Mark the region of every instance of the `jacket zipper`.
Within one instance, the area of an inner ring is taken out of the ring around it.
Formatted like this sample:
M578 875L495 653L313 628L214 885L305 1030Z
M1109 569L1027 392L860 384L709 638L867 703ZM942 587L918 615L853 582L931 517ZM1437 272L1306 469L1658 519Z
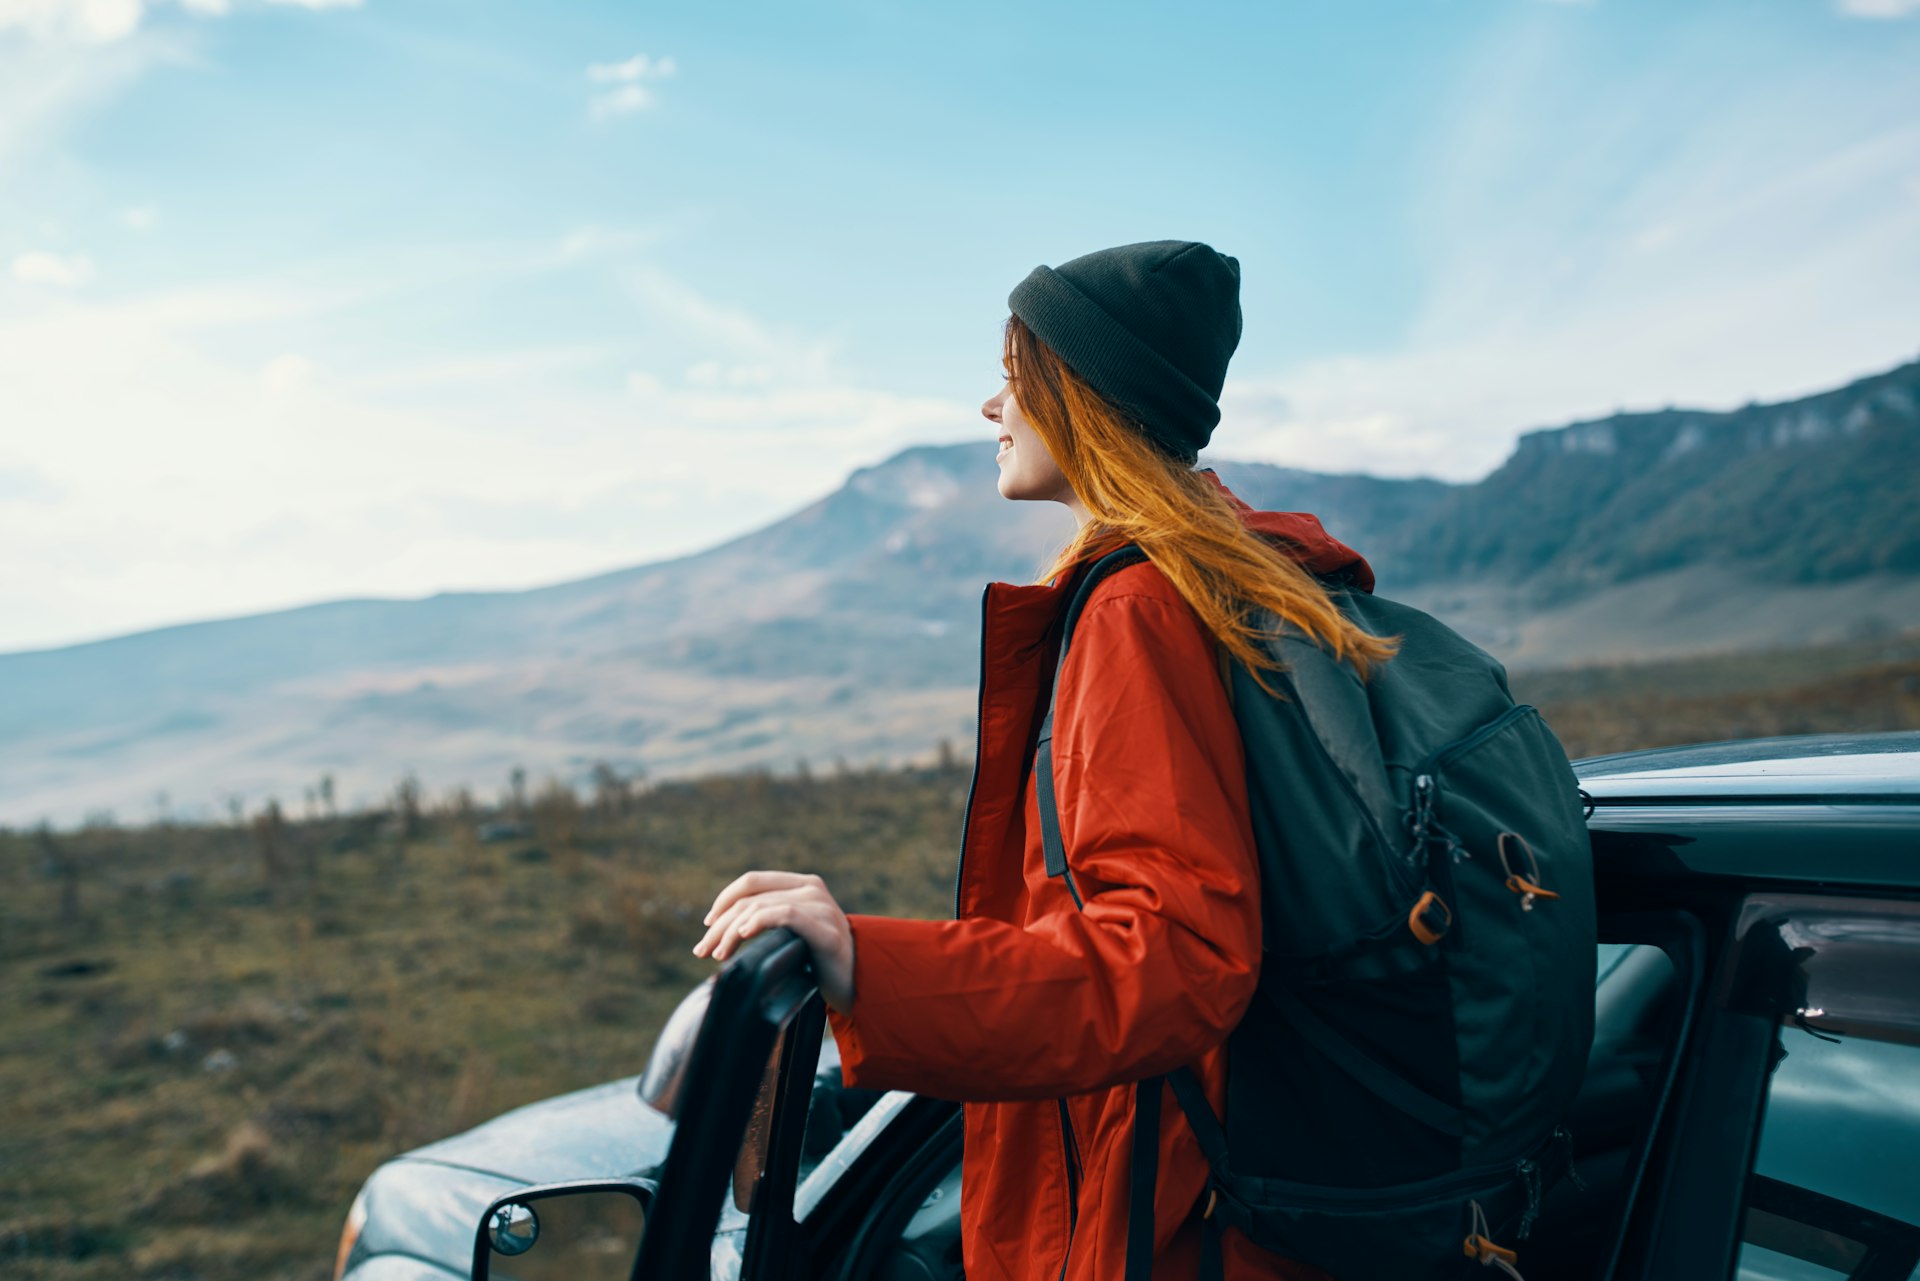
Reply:
M1057 1102L1066 1167L1069 1198L1069 1228L1067 1244L1063 1256L1060 1277L1064 1281L1077 1228L1077 1214L1081 1172L1077 1147L1066 1099L1061 1097Z
M991 585L982 590L981 605L981 634L977 691L975 761L964 811L959 854L957 861L954 895L954 919L961 918L965 862L968 834L981 766L981 751L984 741L984 722L986 659L986 632Z

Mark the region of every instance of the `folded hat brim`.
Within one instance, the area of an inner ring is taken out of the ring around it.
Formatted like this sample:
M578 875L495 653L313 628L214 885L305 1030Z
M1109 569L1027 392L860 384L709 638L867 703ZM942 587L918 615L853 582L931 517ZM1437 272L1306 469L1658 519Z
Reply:
M1096 391L1136 418L1147 434L1178 453L1192 457L1205 445L1220 416L1218 404L1210 394L1059 273L1044 265L1037 267L1009 293L1009 309Z

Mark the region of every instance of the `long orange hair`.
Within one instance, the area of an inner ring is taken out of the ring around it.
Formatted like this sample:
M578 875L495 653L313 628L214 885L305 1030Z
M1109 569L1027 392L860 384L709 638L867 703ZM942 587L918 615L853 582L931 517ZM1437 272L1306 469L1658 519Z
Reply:
M1016 403L1091 516L1038 581L1049 582L1081 563L1130 542L1137 544L1174 585L1220 644L1272 693L1262 673L1278 666L1259 642L1258 611L1265 608L1353 666L1364 680L1372 664L1390 659L1397 650L1399 637L1378 637L1356 626L1339 611L1325 587L1292 557L1247 527L1226 497L1192 466L1155 446L1127 416L1084 381L1015 315L1008 319L1002 358Z

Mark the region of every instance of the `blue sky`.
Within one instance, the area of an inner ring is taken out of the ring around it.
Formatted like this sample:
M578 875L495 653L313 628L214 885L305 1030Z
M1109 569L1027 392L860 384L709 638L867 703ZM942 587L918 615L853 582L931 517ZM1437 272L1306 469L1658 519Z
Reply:
M695 549L777 517L912 442L979 440L982 485L993 483L992 442L976 406L994 390L1006 291L1034 265L1137 239L1202 238L1242 260L1246 332L1229 374L1215 452L1319 469L1472 479L1497 466L1521 431L1628 408L1781 398L1830 386L1920 354L1920 0L1454 0L1240 4L511 4L472 0L0 0L0 651L337 597L533 585Z

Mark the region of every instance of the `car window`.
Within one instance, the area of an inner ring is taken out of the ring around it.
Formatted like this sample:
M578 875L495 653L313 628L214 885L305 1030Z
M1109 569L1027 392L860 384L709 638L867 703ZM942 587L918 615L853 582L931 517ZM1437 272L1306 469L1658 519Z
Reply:
M1758 1143L1746 1194L1738 1272L1739 1281L1828 1281L1841 1277L1898 1281L1920 1277L1920 989L1911 981L1920 970L1920 916L1833 912L1768 922L1779 931L1783 954L1794 959L1794 994L1780 1024Z
M905 1091L893 1091L885 1094L869 1106L811 1170L803 1170L802 1181L796 1194L795 1217L803 1223L817 1207L838 1180L915 1096Z
M716 1281L730 1281L753 1268L747 1261L755 1236L766 1231L760 1246L778 1259L791 1242L792 1223L804 1220L836 1177L910 1096L902 1094L891 1110L875 1108L882 1092L843 1087L839 1051L831 1036L819 1035L817 1051L810 1036L795 1037L799 1026L792 1022L773 1047L748 1114L740 1146L734 1157L730 1194L723 1199L709 1257L708 1275ZM802 1073L805 1112L799 1142L792 1183L776 1175L772 1189L778 1211L756 1203L768 1187L760 1181L778 1145L792 1142L792 1117L775 1109L794 1105L794 1092L781 1104L780 1074L784 1056L799 1046L808 1054L809 1068ZM823 1020L817 1008L801 1017L811 1021L816 1035ZM791 1197L791 1219L787 1214L786 1197Z
M795 1216L805 1218L804 1204L816 1203L823 1188L815 1189L809 1202L805 1188L812 1183L815 1170L838 1148L882 1094L879 1090L849 1089L843 1085L839 1049L831 1036L823 1036L814 1066L797 1177L802 1190ZM750 1117L736 1169L733 1208L744 1213L751 1210L748 1201L753 1179L765 1161L782 1047L776 1046Z

